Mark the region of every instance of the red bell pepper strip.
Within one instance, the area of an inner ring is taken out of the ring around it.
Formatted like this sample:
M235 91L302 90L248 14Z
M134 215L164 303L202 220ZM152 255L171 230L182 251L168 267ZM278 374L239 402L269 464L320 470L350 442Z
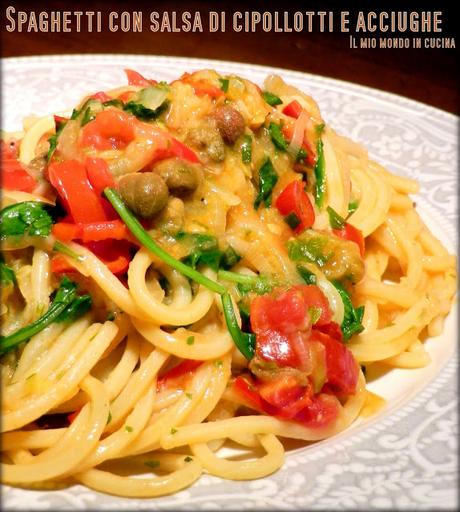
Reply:
M98 222L107 220L107 216L105 212L100 199L91 186L89 182L85 166L76 160L70 160L59 163L52 163L48 169L49 180L56 189L66 208L76 223L87 223Z
M287 105L283 108L282 112L286 115L290 117L297 118L299 117L303 109L301 105L297 100L293 100Z
M16 144L12 145L8 145L3 141L1 141L1 159L2 181L2 187L8 190L14 190L28 192L32 192L38 184L37 180L27 172L17 158L17 153L18 153Z
M127 77L129 86L130 85L145 87L153 86L159 83L155 80L151 79L147 79L138 72L130 69L125 69L124 71Z
M105 261L100 257L98 256L113 274L117 275L121 275L125 273L128 269L130 261L130 257L125 254L120 254L111 261ZM53 274L74 273L78 272L78 270L70 264L67 261L62 255L59 254L54 256L51 260L51 270Z
M102 91L99 91L91 96L90 98L97 100L103 103L104 103L111 100L112 98Z
M176 383L178 379L183 379L189 377L204 361L184 359L182 362L170 369L158 379L157 384L157 389L161 389L164 387L166 387L174 382Z
M170 158L176 157L182 160L188 161L192 163L199 163L200 161L196 153L184 144L175 138L171 137L167 148L157 150L153 159L151 163L157 162L165 159Z
M179 80L192 86L196 95L201 96L207 95L213 98L217 98L221 97L225 95L221 88L214 85L203 79L194 80L193 76L186 72L181 76Z
M112 220L110 221L104 221L93 223L78 223L58 222L52 226L52 234L61 241L65 242L78 239L84 242L99 241L108 239L121 240L126 240L130 238L128 229L122 221L118 220Z
M103 159L99 158L87 158L85 161L85 166L89 182L97 194L101 196L103 192L106 187L116 187L115 182L107 164Z
M342 229L333 229L332 232L338 237L354 242L358 245L360 251L361 257L364 257L365 251L365 244L363 235L361 231L346 221Z
M287 185L286 187L281 193L276 200L275 205L281 214L285 216L294 215L294 220L297 224L294 228L294 232L297 234L312 226L315 220L315 215L313 207L308 196L304 190L302 182L298 180L296 180Z

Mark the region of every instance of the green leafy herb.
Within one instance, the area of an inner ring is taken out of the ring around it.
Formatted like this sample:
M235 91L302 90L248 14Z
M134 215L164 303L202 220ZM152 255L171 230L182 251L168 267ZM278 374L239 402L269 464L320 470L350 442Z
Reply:
M222 360L216 360L214 364L215 364L215 366L219 367L223 365L223 364Z
M229 293L227 292L221 296L223 309L227 327L234 342L237 347L246 359L251 360L255 354L255 335L251 333L245 333L239 328L233 307L232 301Z
M320 123L315 126L315 133L319 136L321 136L324 130L325 126L325 124L324 123Z
M195 341L195 340L194 336L189 336L186 340L186 344L189 345L193 345Z
M357 200L352 200L354 201L350 201L348 205L348 216L349 216L355 212L359 205L359 204Z
M284 217L284 221L288 224L290 228L294 230L301 222L301 221L297 215L293 212L291 212L291 213Z
M297 265L297 270L302 278L305 282L305 283L310 285L311 284L316 285L317 281L316 275L303 266L301 265Z
M2 286L6 286L10 284L16 285L17 283L15 272L9 267L5 264L3 257L0 257L0 282Z
M166 102L155 109L151 109L144 106L140 103L137 103L133 101L130 101L124 105L123 109L131 113L139 119L145 121L149 121L157 118L164 111L166 107Z
M220 264L220 268L227 270L231 268L237 264L241 259L241 256L237 253L233 247L229 245L225 251L224 250L223 255Z
M177 429L173 427L170 429L170 433L173 434L175 434L177 431Z
M125 429L126 431L131 433L133 431L133 427L128 425L125 425Z
M229 84L229 79L221 78L219 78L219 81L221 85L220 87L222 91L226 93L228 92Z
M242 160L243 163L247 164L251 163L252 157L252 139L250 135L246 134L245 136L244 134L243 142L241 146Z
M306 150L304 148L300 148L297 154L296 158L296 162L300 162L306 158L307 158L308 155Z
M55 133L51 136L48 139L49 144L50 144L47 155L47 159L49 162L51 158L55 151L57 147L58 139L63 129L66 124L66 121L55 121Z
M274 145L279 149L283 151L286 151L289 145L288 141L284 137L282 133L279 125L273 122L271 122L269 126L269 131L271 139Z
M250 319L250 310L248 305L246 301L241 300L238 304L238 306L241 318L243 322L247 323Z
M347 340L354 334L362 332L364 328L362 321L364 313L364 305L354 309L350 296L342 284L337 281L332 281L333 284L339 292L344 306L344 318L341 327L342 332L345 340Z
M266 207L270 207L271 203L271 196L273 189L276 184L278 180L278 176L274 168L270 158L266 158L259 171L259 182L258 193L254 202L254 208L257 210L263 201Z
M145 465L153 469L155 469L159 467L160 465L160 461L158 460L146 460L148 461L144 461L144 465Z
M87 298L83 303L79 301L79 306L73 309L72 303L80 298L76 294L77 285L66 277L61 282L53 301L45 314L29 325L18 330L6 336L0 336L0 356L14 349L21 343L28 340L33 336L44 329L52 323L63 317L67 318L66 309L70 308L70 317L74 320L77 314L86 308ZM81 306L84 302L85 306Z
M262 94L263 98L269 105L274 106L279 105L283 103L281 99L276 95L265 90Z
M49 235L51 231L52 222L52 218L48 211L50 207L44 203L36 201L25 201L27 202L16 203L6 207L0 213L0 239L3 240L8 237L13 236L26 236L24 235L45 237Z
M116 317L116 316L115 312L111 311L110 310L107 314L106 320L109 321L114 321Z
M324 202L326 191L326 176L325 161L323 149L323 143L320 138L317 143L317 160L314 169L315 178L316 178L314 194L315 200L316 205L320 208L322 207Z
M308 312L310 319L311 324L313 325L318 321L321 316L322 312L322 309L317 307L316 307L313 306L308 308Z
M329 220L330 224L333 229L342 229L345 225L345 219L338 214L332 207L328 206L327 211L329 216Z
M109 411L107 421L106 425L107 424L109 424L112 420L112 415L110 409Z
M117 99L112 99L103 103L103 106L106 107L112 106L118 108L123 109L124 104L121 100Z
M250 292L254 292L259 295L262 295L270 292L277 285L277 281L271 276L260 274L256 276L241 274L224 270L219 270L218 275L219 279L237 283L239 291L244 295Z
M92 297L88 294L76 297L62 313L54 320L58 323L65 322L72 322L85 314L91 307L92 303Z
M192 393L186 392L185 395L190 401L193 397Z
M189 456L186 456L184 459L185 462L189 462L193 461L193 458Z

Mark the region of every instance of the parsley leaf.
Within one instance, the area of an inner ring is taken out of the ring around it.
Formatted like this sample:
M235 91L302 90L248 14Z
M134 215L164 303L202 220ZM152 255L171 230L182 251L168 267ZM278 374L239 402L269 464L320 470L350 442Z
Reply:
M258 193L254 202L254 208L257 210L263 201L266 207L270 207L271 203L271 195L274 187L278 181L278 176L276 172L270 159L267 157L261 167L259 171L259 187Z
M276 95L265 90L262 94L263 98L270 106L274 106L279 105L283 103L281 99Z
M52 218L48 211L50 207L44 203L36 201L28 201L9 205L0 212L0 241L12 236L24 236L24 235L45 237L49 235L51 231L52 222Z
M288 141L284 137L282 133L279 125L273 122L271 122L269 126L269 131L271 139L274 145L279 149L283 151L286 151L289 145Z
M332 283L338 291L341 297L344 307L344 318L340 328L346 341L353 335L362 332L364 328L362 321L364 313L364 306L359 306L358 308L354 308L350 296L344 287L337 281L333 281Z
M3 257L1 257L0 262L0 282L2 286L5 286L11 283L15 286L17 282L15 272L9 267L4 263Z
M345 219L338 214L332 207L328 206L327 211L329 216L329 220L330 224L333 229L342 229L345 225Z

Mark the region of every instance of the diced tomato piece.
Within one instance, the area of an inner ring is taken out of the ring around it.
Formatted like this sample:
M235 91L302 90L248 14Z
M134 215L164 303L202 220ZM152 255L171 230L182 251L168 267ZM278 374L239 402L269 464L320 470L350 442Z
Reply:
M118 109L109 109L98 113L95 118L84 126L81 131L79 143L82 147L89 147L99 150L124 149L128 144L134 140L135 136L134 126L137 121L135 117L124 112Z
M104 103L111 100L112 98L102 91L99 91L91 96L91 98L99 101L103 103Z
M179 80L192 86L196 95L201 96L207 95L213 98L218 98L225 95L221 88L214 85L203 79L194 79L193 75L186 72L181 76Z
M285 115L295 118L299 117L303 109L301 105L297 100L293 100L287 105L286 105L282 111Z
M98 195L102 195L103 192L106 187L116 187L115 182L107 164L103 159L99 158L87 158L85 161L85 166L89 182Z
M302 365L302 361L299 357L292 339L297 333L293 333L289 334L281 333L275 330L265 330L256 334L256 355L265 361L274 362L280 367L290 367L297 368Z
M275 205L280 213L285 216L292 214L295 215L299 223L294 229L294 233L299 233L312 226L315 220L315 215L313 207L309 198L304 189L303 183L299 180L294 180L286 186L276 200Z
M303 293L297 288L294 287L287 290L279 289L270 294L255 297L252 302L250 308L251 329L256 333L271 329L286 333L302 330L307 330L309 327L309 319Z
M139 72L130 69L126 69L124 70L128 80L128 84L131 85L144 87L148 87L154 85L158 83L156 80L144 78Z
M312 397L310 405L308 405L297 414L294 419L300 422L307 427L312 428L323 428L329 426L337 418L340 408L340 404L336 397L322 393Z
M182 383L182 385L189 376L203 363L203 361L186 359L182 361L182 362L170 369L158 379L157 384L157 389L161 389L169 386L174 383L176 385Z
M328 324L331 322L332 313L330 309L329 301L319 287L315 285L297 285L292 288L300 291L303 295L307 309L307 311L311 308L317 308L321 310L321 315L313 326L317 327Z
M98 241L107 239L122 240L126 240L130 238L128 229L122 221L118 220L112 220L95 223L89 223L85 224L81 223L75 224L76 223L59 222L53 225L52 230L52 234L58 239L62 241L69 241L78 239L84 242Z
M311 404L313 392L310 383L306 386L299 386L297 379L293 376L284 375L271 381L259 383L257 387L261 397L267 402L277 408L276 416L285 419L292 419L304 408Z
M56 189L66 208L76 223L82 223L97 222L107 220L107 217L102 205L101 200L92 188L88 180L85 166L76 160L71 160L58 163L53 163L49 166L48 173L50 182Z
M343 228L339 230L340 229L332 229L333 233L338 237L354 242L358 245L360 252L361 256L364 257L365 251L365 244L363 235L361 231L357 228L350 224L351 223L346 222Z
M276 408L262 399L253 380L248 376L243 377L238 375L233 381L232 388L243 400L246 405L257 411L272 415L276 414Z
M319 325L315 324L313 328L314 330L318 330L326 334L340 342L343 342L343 334L339 324L331 320L329 323Z
M312 330L312 338L323 344L326 350L327 383L332 390L337 393L353 394L356 390L358 380L359 370L358 364L354 358L350 350L342 343L328 335L317 330Z
M116 98L125 103L129 101L136 93L133 91L126 91L121 94Z

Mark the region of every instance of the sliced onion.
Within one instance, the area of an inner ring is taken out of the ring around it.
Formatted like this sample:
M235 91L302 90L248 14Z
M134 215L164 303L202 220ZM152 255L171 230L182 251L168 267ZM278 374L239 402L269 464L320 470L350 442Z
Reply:
M295 159L296 159L299 152L302 146L305 134L305 131L308 125L309 117L306 111L302 109L302 112L295 122L294 127L292 139L286 151Z
M340 295L334 285L329 281L325 277L321 272L321 274L317 273L317 285L321 290L327 298L332 312L332 320L340 325L343 321L344 317L344 307L343 302Z

